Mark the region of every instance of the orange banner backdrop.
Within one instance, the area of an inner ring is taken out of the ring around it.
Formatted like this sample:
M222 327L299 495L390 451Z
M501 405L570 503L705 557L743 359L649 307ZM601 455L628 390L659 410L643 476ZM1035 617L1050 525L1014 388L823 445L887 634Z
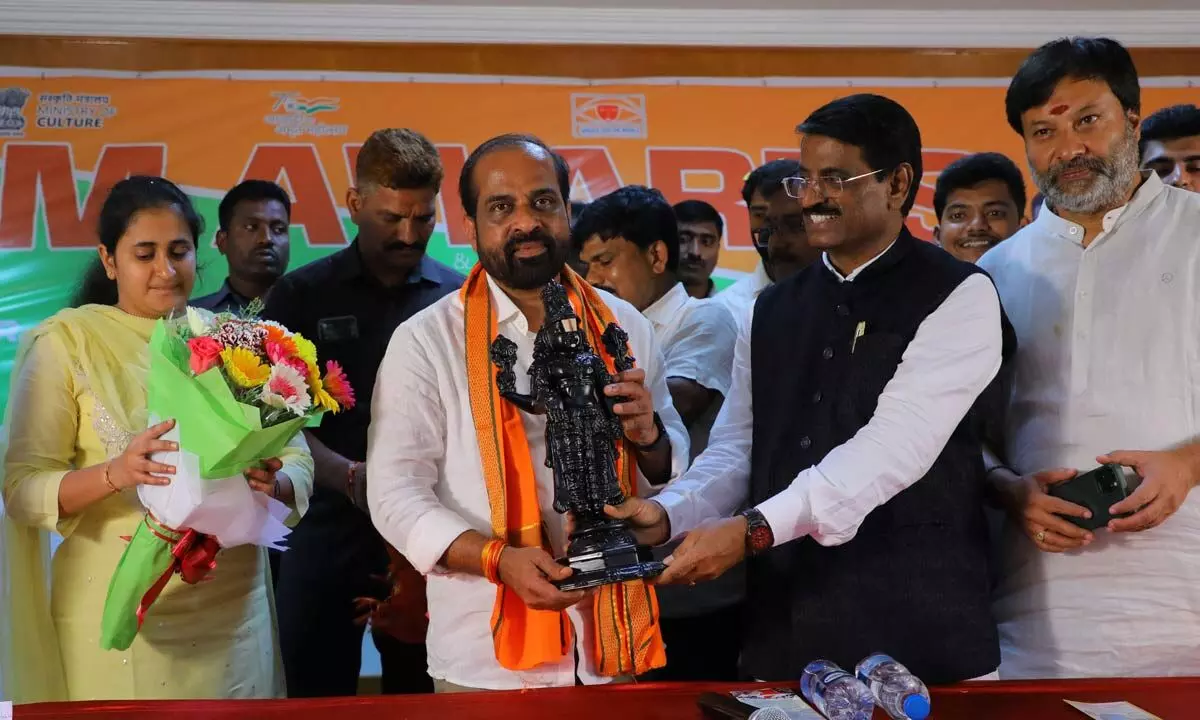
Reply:
M719 271L727 278L751 270L756 262L740 192L743 176L760 163L796 151L795 125L820 104L855 91L888 94L911 110L923 132L926 173L910 226L925 239L934 225L931 188L938 172L952 159L975 151L1000 151L1024 164L1021 140L1004 122L1004 81L957 79L945 85L930 80L866 81L662 80L603 86L567 80L329 74L322 81L312 73L178 73L139 77L132 74L9 69L0 73L0 264L6 297L0 304L0 388L5 388L16 335L63 305L83 262L91 256L99 207L109 186L130 173L165 174L191 192L209 225L201 244L202 292L213 290L224 278L224 261L212 248L216 203L226 190L247 177L277 180L294 196L292 268L344 245L354 236L343 206L357 147L372 130L402 125L420 130L439 146L447 170L432 256L465 272L475 260L463 234L456 179L469 150L492 135L512 131L534 133L562 152L572 165L574 199L596 198L624 184L643 183L660 188L672 202L696 197L714 204L726 218L727 230ZM1198 93L1182 81L1144 90L1146 112L1168 104L1196 101Z

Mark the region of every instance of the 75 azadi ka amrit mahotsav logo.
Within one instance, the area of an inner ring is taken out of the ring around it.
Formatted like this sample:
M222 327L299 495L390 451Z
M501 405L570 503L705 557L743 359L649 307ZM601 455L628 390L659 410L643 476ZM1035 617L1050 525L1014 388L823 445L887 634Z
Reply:
M340 109L340 97L325 97L307 98L296 92L272 92L275 101L270 114L264 117L265 122L273 126L276 133L289 137L296 137L305 135L320 136L335 136L347 134L348 126L343 124L330 124L317 120L315 116L321 113L334 112Z

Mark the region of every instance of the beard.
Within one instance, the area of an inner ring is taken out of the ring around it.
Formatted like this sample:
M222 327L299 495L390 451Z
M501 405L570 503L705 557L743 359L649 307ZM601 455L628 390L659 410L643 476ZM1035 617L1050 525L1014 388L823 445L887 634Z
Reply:
M1134 129L1128 125L1124 137L1114 145L1107 157L1083 156L1052 165L1043 173L1030 166L1035 183L1051 207L1056 210L1082 214L1092 214L1118 207L1126 202L1129 189L1139 172L1139 153ZM1070 190L1060 186L1060 178L1067 171L1089 169L1093 174L1086 187Z
M540 227L529 233L515 233L506 240L502 248L481 250L479 260L485 271L499 283L516 290L530 290L540 288L559 275L566 263L568 256L567 247L569 240L556 238ZM545 252L532 257L516 257L520 244L539 243L545 248Z

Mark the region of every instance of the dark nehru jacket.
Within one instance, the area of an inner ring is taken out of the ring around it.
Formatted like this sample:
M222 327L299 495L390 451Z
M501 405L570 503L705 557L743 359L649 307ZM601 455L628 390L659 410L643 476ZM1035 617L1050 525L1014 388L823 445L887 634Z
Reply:
M981 437L998 422L1006 400L1007 372L1003 368L958 426L927 474L866 517L853 540L828 548L807 537L778 546L748 563L748 591L752 600L743 654L746 671L761 680L795 680L809 661L825 657L849 668L875 650L890 653L928 683L949 683L992 673L999 664L998 634L990 610ZM750 505L755 505L783 491L797 475L856 434L872 418L877 402L922 322L969 276L982 271L903 231L893 246L850 282L842 282L820 261L762 294L756 305L751 336L753 435ZM1015 336L1002 315L1004 366L1015 352ZM867 330L854 340L861 322Z

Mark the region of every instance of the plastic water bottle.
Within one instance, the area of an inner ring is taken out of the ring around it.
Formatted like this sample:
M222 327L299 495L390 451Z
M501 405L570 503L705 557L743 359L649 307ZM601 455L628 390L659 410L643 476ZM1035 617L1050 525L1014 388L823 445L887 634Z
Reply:
M931 704L928 691L924 683L904 666L884 653L876 653L861 661L856 668L856 674L859 680L867 686L880 707L896 720L924 720L929 716Z
M826 660L817 660L805 667L801 679L801 693L806 700L829 720L870 720L874 707L874 702L869 689L860 682L852 675L834 663Z

